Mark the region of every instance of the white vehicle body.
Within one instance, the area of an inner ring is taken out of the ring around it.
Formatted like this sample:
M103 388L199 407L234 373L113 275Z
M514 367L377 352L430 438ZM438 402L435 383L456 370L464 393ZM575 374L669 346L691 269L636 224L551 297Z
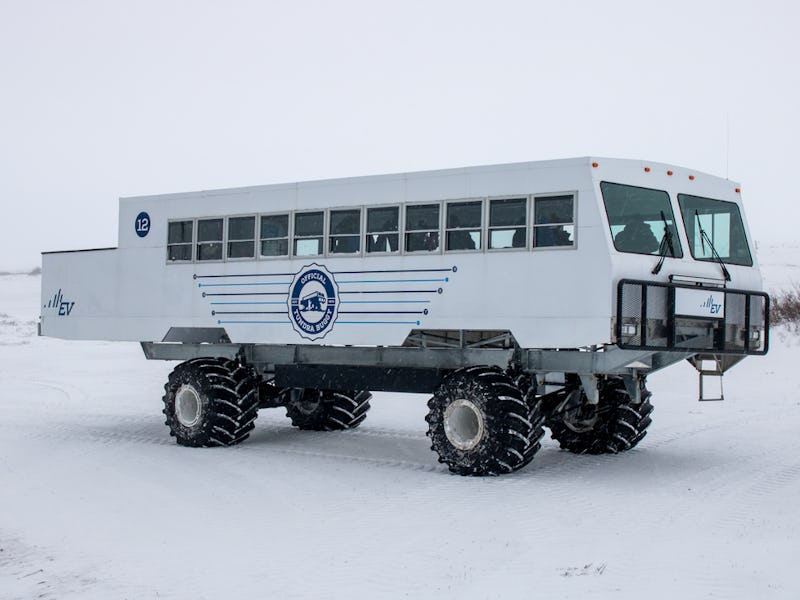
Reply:
M452 471L464 475L502 474L522 468L532 460L546 425L564 449L577 453L618 453L635 447L646 434L652 408L646 375L687 358L700 371L700 399L704 376L721 374L747 355L768 351L768 308L736 183L673 166L627 160L581 158L121 199L118 248L43 254L41 334L61 338L140 341L147 358L183 361L170 373L163 398L166 423L178 443L189 446L235 445L248 437L259 408L284 406L294 427L317 430L352 429L365 419L372 390L433 393L426 418L433 448Z
M413 330L509 331L520 348L582 348L614 343L618 283L625 278L667 283L672 275L699 281L721 280L720 264L691 258L685 227L676 227L683 258L666 257L659 275L651 274L658 257L616 251L604 208L600 182L613 182L668 192L676 215L681 215L675 197L681 193L733 202L744 215L737 183L676 166L639 161L588 157L584 158L511 164L120 199L118 248L43 254L41 334L60 338L161 342L173 328L222 328L232 343L355 346L401 346ZM356 253L199 261L196 248L190 262L167 261L168 223L192 218L196 246L197 218L255 216L287 212L324 211L329 229L328 210L360 208L360 235L363 239L368 207L397 205L401 211L399 239L403 240L405 210L420 203L439 204L439 234L445 238L448 202L481 202L480 249L447 251L443 242L436 251L369 254L363 241ZM312 264L331 274L337 288L336 314L321 335L293 326L290 297L293 278ZM574 197L570 245L533 247L533 202L555 194ZM527 243L524 248L487 249L490 201L505 198L525 198ZM733 288L756 291L763 289L757 263L750 266L727 264ZM283 295L210 295L257 290L279 292ZM147 215L146 235L142 235L141 214Z

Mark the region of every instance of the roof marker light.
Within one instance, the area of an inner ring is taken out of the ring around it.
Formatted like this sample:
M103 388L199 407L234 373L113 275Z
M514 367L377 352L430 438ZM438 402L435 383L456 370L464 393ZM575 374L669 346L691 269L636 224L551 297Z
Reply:
M668 176L672 176L673 175L673 171L669 170L668 169L667 174Z
M644 167L644 171L649 173L651 169L649 168L651 167Z
M693 181L695 178L695 176L694 175L690 175L688 176L689 180Z
M600 165L597 162L593 162L592 165L592 167L596 168Z
M736 187L738 188L735 188L735 192L738 193L740 193L741 189L740 191L740 188Z

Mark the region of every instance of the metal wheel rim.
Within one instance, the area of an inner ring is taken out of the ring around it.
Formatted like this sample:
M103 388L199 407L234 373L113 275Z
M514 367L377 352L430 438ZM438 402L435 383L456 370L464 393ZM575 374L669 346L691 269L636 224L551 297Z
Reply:
M581 406L573 410L568 411L564 413L562 421L567 428L576 433L586 433L592 431L595 427L599 419L596 407L592 407L590 416L586 417L584 409L586 407Z
M305 415L312 415L317 411L321 403L321 393L317 390L305 390L295 402L295 406L299 412Z
M201 408L202 404L198 392L191 386L186 384L177 389L175 400L175 414L176 418L181 425L188 428L195 426L201 420Z
M484 416L476 404L466 399L457 399L447 406L444 415L444 431L449 442L456 448L463 451L468 451L474 449L484 437L486 429Z

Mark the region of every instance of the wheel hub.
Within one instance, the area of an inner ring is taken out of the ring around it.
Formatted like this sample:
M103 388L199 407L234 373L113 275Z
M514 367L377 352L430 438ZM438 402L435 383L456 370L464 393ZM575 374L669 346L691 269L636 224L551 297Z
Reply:
M565 412L563 416L563 422L565 426L575 433L585 433L593 430L598 421L598 412L596 406L585 403L581 405Z
M175 401L175 414L176 418L181 425L188 428L195 426L200 421L201 415L201 401L198 393L191 385L183 385L177 390Z
M299 412L305 415L313 415L319 408L321 401L321 394L318 390L308 389L299 389L297 394L294 399L295 405Z
M467 451L474 449L485 435L485 422L482 412L473 402L465 399L457 399L448 405L444 414L444 428L447 439L456 449Z

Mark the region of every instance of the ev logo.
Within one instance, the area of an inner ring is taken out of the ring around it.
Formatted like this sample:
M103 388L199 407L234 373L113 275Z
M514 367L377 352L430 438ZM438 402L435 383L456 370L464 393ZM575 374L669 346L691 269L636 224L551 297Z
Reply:
M723 306L721 302L715 302L715 299L712 293L701 305L701 308L710 310L710 315L716 315L720 314L720 311Z
M147 236L150 230L151 221L148 212L141 212L136 216L135 226L135 230L137 235L141 238L143 238Z
M70 316L71 313L76 303L73 301L65 300L61 289L59 289L48 302L43 308L53 309L57 310L57 316Z
M323 266L314 263L305 266L295 275L289 289L288 307L291 324L301 337L311 340L321 339L330 331L338 315L338 287L331 273Z

